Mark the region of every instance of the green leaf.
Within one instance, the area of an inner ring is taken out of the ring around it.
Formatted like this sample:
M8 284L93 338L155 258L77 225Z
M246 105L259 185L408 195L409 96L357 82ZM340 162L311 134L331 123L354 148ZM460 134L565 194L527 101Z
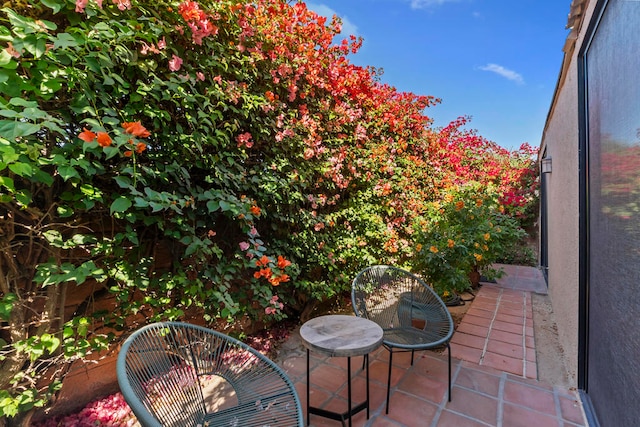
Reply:
M52 9L54 13L55 14L56 14L64 7L64 3L59 1L53 0L40 0L42 4Z
M73 36L67 33L59 33L56 38L54 42L54 49L62 48L62 49L79 46L77 42Z
M12 61L12 56L8 53L6 49L4 49L0 51L0 67L4 67L3 68Z
M17 295L10 293L6 294L0 301L0 319L7 322L10 318L11 313L14 304L17 300Z
M41 129L40 125L18 121L0 120L0 134L10 139L16 139L20 137L27 136L33 134L37 132Z
M110 210L110 214L117 212L121 213L126 211L132 204L131 200L124 196L119 196L111 205Z
M58 166L58 172L65 182L71 178L80 178L80 176L76 170L71 166L65 165L62 165Z

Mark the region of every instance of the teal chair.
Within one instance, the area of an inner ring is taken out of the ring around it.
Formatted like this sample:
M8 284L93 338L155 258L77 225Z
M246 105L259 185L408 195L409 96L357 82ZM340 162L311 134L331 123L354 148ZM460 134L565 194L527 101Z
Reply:
M451 354L450 343L454 330L454 323L449 311L439 296L419 277L407 271L394 267L382 265L377 265L363 269L352 282L352 303L356 316L363 317L376 322L383 330L383 346L390 352L386 404L386 414L389 410L389 398L393 353L411 351L411 364L413 364L414 352L444 347L448 348L448 400L451 401Z
M162 322L148 325L134 332L124 343L119 353L117 363L117 377L121 392L142 426L210 427L217 426L276 426L283 427L304 425L301 405L294 386L285 373L275 363L247 345L222 333L202 327L180 322Z

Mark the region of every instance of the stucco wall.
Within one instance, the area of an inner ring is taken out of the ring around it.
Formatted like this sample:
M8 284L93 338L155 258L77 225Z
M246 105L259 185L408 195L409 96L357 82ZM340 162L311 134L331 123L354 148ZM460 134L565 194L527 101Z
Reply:
M558 85L546 124L541 147L547 150L547 156L552 158L552 173L548 174L547 198L548 216L548 246L549 262L548 277L549 291L558 328L559 339L565 353L568 373L572 382L576 385L578 364L579 240L579 172L578 168L579 150L578 61L578 55L590 17L593 13L596 1L589 1L587 6L573 51L565 59L566 63Z

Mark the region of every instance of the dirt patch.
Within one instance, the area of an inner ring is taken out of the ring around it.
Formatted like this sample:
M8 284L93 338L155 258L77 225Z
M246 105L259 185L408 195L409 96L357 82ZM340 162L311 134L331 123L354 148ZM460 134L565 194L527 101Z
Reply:
M567 372L566 365L566 356L560 343L558 338L557 327L549 295L543 295L532 293L534 331L534 335L536 347L536 356L538 371L538 380L548 383L568 387L575 383L575 378L570 378Z

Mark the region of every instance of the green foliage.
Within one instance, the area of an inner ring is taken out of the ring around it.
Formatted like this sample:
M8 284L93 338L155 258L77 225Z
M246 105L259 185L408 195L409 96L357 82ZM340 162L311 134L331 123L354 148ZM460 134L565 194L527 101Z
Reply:
M416 253L413 264L415 271L425 275L440 295L463 291L471 286L469 276L472 271L479 271L489 278L494 278L501 273L493 267L494 263L501 261L515 250L526 234L515 219L503 213L504 209L498 202L498 196L491 187L484 187L476 183L469 183L462 187L453 187L443 195L442 200L431 203L427 216L417 219L415 223L416 241Z
M285 0L179 2L172 0L109 1L33 0L3 9L0 16L0 245L0 320L0 406L8 417L45 405L59 388L67 365L76 360L97 357L131 329L132 319L171 320L197 316L215 326L244 320L275 321L302 312L309 304L347 290L356 271L371 263L409 264L414 253L413 222L428 214L440 180L447 181L454 174L431 159L436 140L456 141L455 137L439 138L424 110L437 102L434 98L401 93L381 82L375 69L354 66L345 58L360 47L359 39L332 45L340 26ZM84 296L72 313L65 312L67 295ZM39 380L45 377L54 378L50 385Z

